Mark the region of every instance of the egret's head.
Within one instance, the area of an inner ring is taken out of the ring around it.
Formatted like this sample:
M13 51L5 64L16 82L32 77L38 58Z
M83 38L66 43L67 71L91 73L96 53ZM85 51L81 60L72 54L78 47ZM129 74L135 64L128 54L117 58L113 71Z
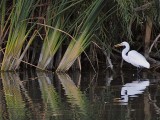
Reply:
M128 46L129 44L128 43L124 41L125 42L123 42L119 44L113 45L116 47L124 46Z

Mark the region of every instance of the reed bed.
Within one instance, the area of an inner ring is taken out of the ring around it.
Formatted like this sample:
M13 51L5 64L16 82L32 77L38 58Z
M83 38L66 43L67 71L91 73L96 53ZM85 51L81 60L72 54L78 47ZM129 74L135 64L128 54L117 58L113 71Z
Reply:
M65 30L66 33L69 30L65 29L68 25L69 21L69 19L73 13L74 8L72 8L83 1L81 0L74 0L74 2L66 0L62 0L61 2L55 2L48 6L46 18L46 24L51 27L46 28L46 35L43 41L42 49L41 51L39 60L38 65L39 68L46 69L46 68L52 61L53 57L61 45L64 39L66 39L66 38L62 32L61 31L61 30Z
M140 49L136 47L142 44L141 48L145 47L145 51L147 51L152 43L151 39L155 39L158 35L159 27L159 10L158 1L152 1L146 2L122 0L107 1L103 0L91 0L87 1L83 0L37 0L39 1L32 0L28 1L24 0L19 1L17 0L10 1L6 0L0 0L0 53L1 71L7 71L20 70L22 63L27 64L27 67L30 66L43 70L49 70L47 69L55 70L58 72L66 72L71 68L77 59L79 60L79 65L85 59L89 59L90 53L86 49L90 47L90 43L95 45L94 53L99 54L100 58L97 57L97 62L101 59L101 63L105 64L111 68L113 68L112 62L116 61L115 52L116 50L112 47L114 43L117 43L125 40L134 44L135 49ZM151 57L158 58L156 61L160 58L157 56L159 53L158 42L154 43L154 47L152 44L152 51L146 52L150 58ZM143 29L147 27L149 22L153 25L151 29L146 29L146 34ZM147 34L147 30L152 32L149 37L144 40L144 36ZM85 58L80 59L81 54L85 54ZM91 62L92 64L92 60L87 60ZM147 41L147 47L145 46Z
M5 51L2 63L1 70L5 71L8 70L13 70L18 69L20 62L19 64L20 59L22 59L24 53L22 54L21 55L22 49L23 47L25 42L30 34L30 33L33 29L33 27L34 25L28 29L27 27L28 23L27 19L28 19L30 14L32 14L32 9L34 9L33 6L35 1L34 0L28 1L23 0L21 1L13 1L12 12L10 19L9 29L6 47L5 46ZM28 39L28 44L26 48L28 48L28 46L33 39L34 35L35 37L35 31L31 36L29 40Z
M83 20L82 20L83 22L79 24L81 25L79 29L80 33L80 35L78 34L76 34L75 39L77 40L71 40L71 41L61 61L57 69L57 71L61 71L63 72L68 71L68 70L72 65L74 62L78 57L85 49L89 44L91 39L92 34L94 30L93 28L98 24L98 20L96 23L95 21L98 15L98 14L102 8L103 0L97 0L93 2L86 11L86 13Z

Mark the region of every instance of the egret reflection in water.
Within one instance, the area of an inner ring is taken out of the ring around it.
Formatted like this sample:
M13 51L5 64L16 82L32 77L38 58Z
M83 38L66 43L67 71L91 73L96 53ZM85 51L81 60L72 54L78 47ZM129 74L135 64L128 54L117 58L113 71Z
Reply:
M149 80L140 80L142 81L137 80L135 81L130 82L132 83L126 83L126 84L122 86L121 91L121 98L119 99L120 98L117 99L116 97L115 102L119 102L123 104L124 103L128 104L126 103L128 102L130 97L138 97L138 95L142 94L147 87L148 87L150 83Z

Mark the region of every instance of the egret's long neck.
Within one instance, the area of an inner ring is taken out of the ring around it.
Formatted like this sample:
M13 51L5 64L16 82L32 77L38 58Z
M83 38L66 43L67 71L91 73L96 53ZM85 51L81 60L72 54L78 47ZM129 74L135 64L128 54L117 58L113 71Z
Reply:
M122 51L122 57L125 61L129 62L128 58L127 53L128 52L130 48L129 44L126 44L124 49Z

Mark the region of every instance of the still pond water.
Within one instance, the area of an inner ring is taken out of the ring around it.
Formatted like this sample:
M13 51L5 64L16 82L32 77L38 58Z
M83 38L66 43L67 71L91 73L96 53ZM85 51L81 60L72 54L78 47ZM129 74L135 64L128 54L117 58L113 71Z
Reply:
M159 84L160 78L160 73L156 73L144 71L141 72L139 76L135 75L136 71L126 70L117 70L114 74L109 71L102 70L96 75L92 72L88 71L80 73L76 72L68 74L56 74L40 72L32 72L34 71L14 73L14 72L1 73L0 90L0 120L156 120L160 119L160 88Z

